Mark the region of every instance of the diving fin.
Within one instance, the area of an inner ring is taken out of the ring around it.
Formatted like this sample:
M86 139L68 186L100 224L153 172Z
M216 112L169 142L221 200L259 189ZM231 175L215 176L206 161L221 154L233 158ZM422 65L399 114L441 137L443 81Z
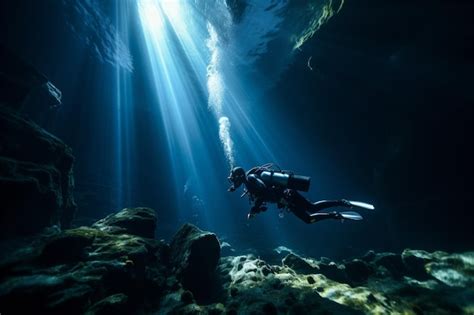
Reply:
M338 213L340 214L342 219L345 219L358 221L363 219L363 218L359 213L350 211L348 212L342 212Z
M352 201L348 200L348 202L351 206L361 208L370 210L374 210L375 209L373 205L367 203L356 201Z

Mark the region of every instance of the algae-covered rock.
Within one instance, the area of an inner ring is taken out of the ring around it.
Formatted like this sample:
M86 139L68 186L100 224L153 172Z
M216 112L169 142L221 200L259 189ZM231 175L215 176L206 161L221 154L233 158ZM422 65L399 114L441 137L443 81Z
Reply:
M29 243L22 245L24 249L11 252L12 257L0 259L0 308L7 313L83 314L85 312L92 314L105 314L128 313L126 306L142 311L157 307L161 296L166 289L166 280L168 276L167 258L168 246L162 242L129 234L111 234L93 227L82 227L49 234L34 239Z
M298 273L288 266L273 266L252 255L245 255L233 257L225 257L221 259L218 269L222 277L223 286L226 290L225 300L224 304L228 314L352 314L357 314L357 311L321 297L317 289L321 284L321 275L309 276Z
M429 274L436 279L449 286L462 288L469 287L474 287L474 252L467 252L467 253L444 255L446 256L433 260L426 265L426 269Z
M54 229L41 236L0 248L8 250L9 256L0 258L0 308L4 313L77 314L406 314L471 314L474 307L474 252L452 254L441 252L405 251L403 255L392 253L372 253L370 258L346 260L342 263L323 258L319 260L290 253L280 262L273 264L253 254L219 257L219 242L214 234L203 231L192 225L184 225L176 234L169 245L161 241L131 234L125 229L120 230L105 224L103 219L101 224L62 231ZM421 262L428 279L422 280L411 277L412 262Z
M93 224L93 227L105 232L113 234L121 234L125 233L150 238L154 238L156 226L156 214L153 209L142 207L136 208L126 208L116 213L110 215L100 220Z
M182 282L183 286L191 291L199 299L209 297L216 268L220 255L220 244L215 234L203 231L191 224L184 224L174 236L170 244L170 263L174 272Z

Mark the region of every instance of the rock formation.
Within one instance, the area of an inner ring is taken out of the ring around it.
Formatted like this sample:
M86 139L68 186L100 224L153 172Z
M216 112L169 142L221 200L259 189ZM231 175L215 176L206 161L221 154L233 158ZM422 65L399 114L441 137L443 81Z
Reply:
M32 96L38 89L43 90L55 100L60 94L45 77L11 53L0 47L0 198L2 202L2 208L0 212L0 239L39 232L46 227L54 225L68 227L74 215L76 208L73 196L73 189L74 183L72 171L74 159L70 148L60 140L29 120L21 116L19 111L26 100Z
M191 224L185 224L176 234L173 238L170 244L170 263L174 272L185 288L193 292L199 300L205 300L210 298L213 290L212 285L214 280L213 276L220 257L220 244L215 234L203 231Z
M300 256L289 250L280 263L271 264L252 254L220 257L219 241L215 235L188 224L180 228L169 244L151 238L155 233L148 228L156 226L156 214L151 208L128 208L96 222L91 226L64 230L48 229L39 236L2 242L0 265L0 308L4 313L92 314L353 314L471 314L474 306L474 252L454 254L406 249L402 254L370 252L362 257L335 263L327 258L316 259ZM142 227L146 233L139 232Z

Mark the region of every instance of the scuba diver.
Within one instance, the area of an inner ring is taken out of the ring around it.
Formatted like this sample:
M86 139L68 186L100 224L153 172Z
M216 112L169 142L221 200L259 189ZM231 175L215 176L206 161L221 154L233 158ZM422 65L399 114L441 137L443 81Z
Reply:
M356 220L362 220L363 218L359 213L351 211L341 212L321 212L321 210L334 207L359 208L374 210L374 206L366 203L342 199L340 200L326 200L318 201L313 203L300 194L299 191L308 192L310 184L310 177L292 174L292 172L283 170L271 163L253 168L246 172L242 167L235 167L232 169L228 180L232 184L228 191L233 192L243 184L245 187L244 192L241 197L248 195L252 206L247 217L248 219L252 218L257 214L267 210L266 203L275 203L278 209L285 209L294 214L300 219L308 224L314 223L325 219Z

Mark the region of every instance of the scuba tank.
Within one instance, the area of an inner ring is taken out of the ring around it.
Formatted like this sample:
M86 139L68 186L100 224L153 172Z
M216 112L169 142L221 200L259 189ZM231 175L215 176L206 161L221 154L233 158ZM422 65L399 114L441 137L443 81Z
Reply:
M272 185L276 185L282 187L296 190L306 192L309 190L310 182L310 177L306 176L296 175L278 171L263 171L260 176L263 181L267 184Z

